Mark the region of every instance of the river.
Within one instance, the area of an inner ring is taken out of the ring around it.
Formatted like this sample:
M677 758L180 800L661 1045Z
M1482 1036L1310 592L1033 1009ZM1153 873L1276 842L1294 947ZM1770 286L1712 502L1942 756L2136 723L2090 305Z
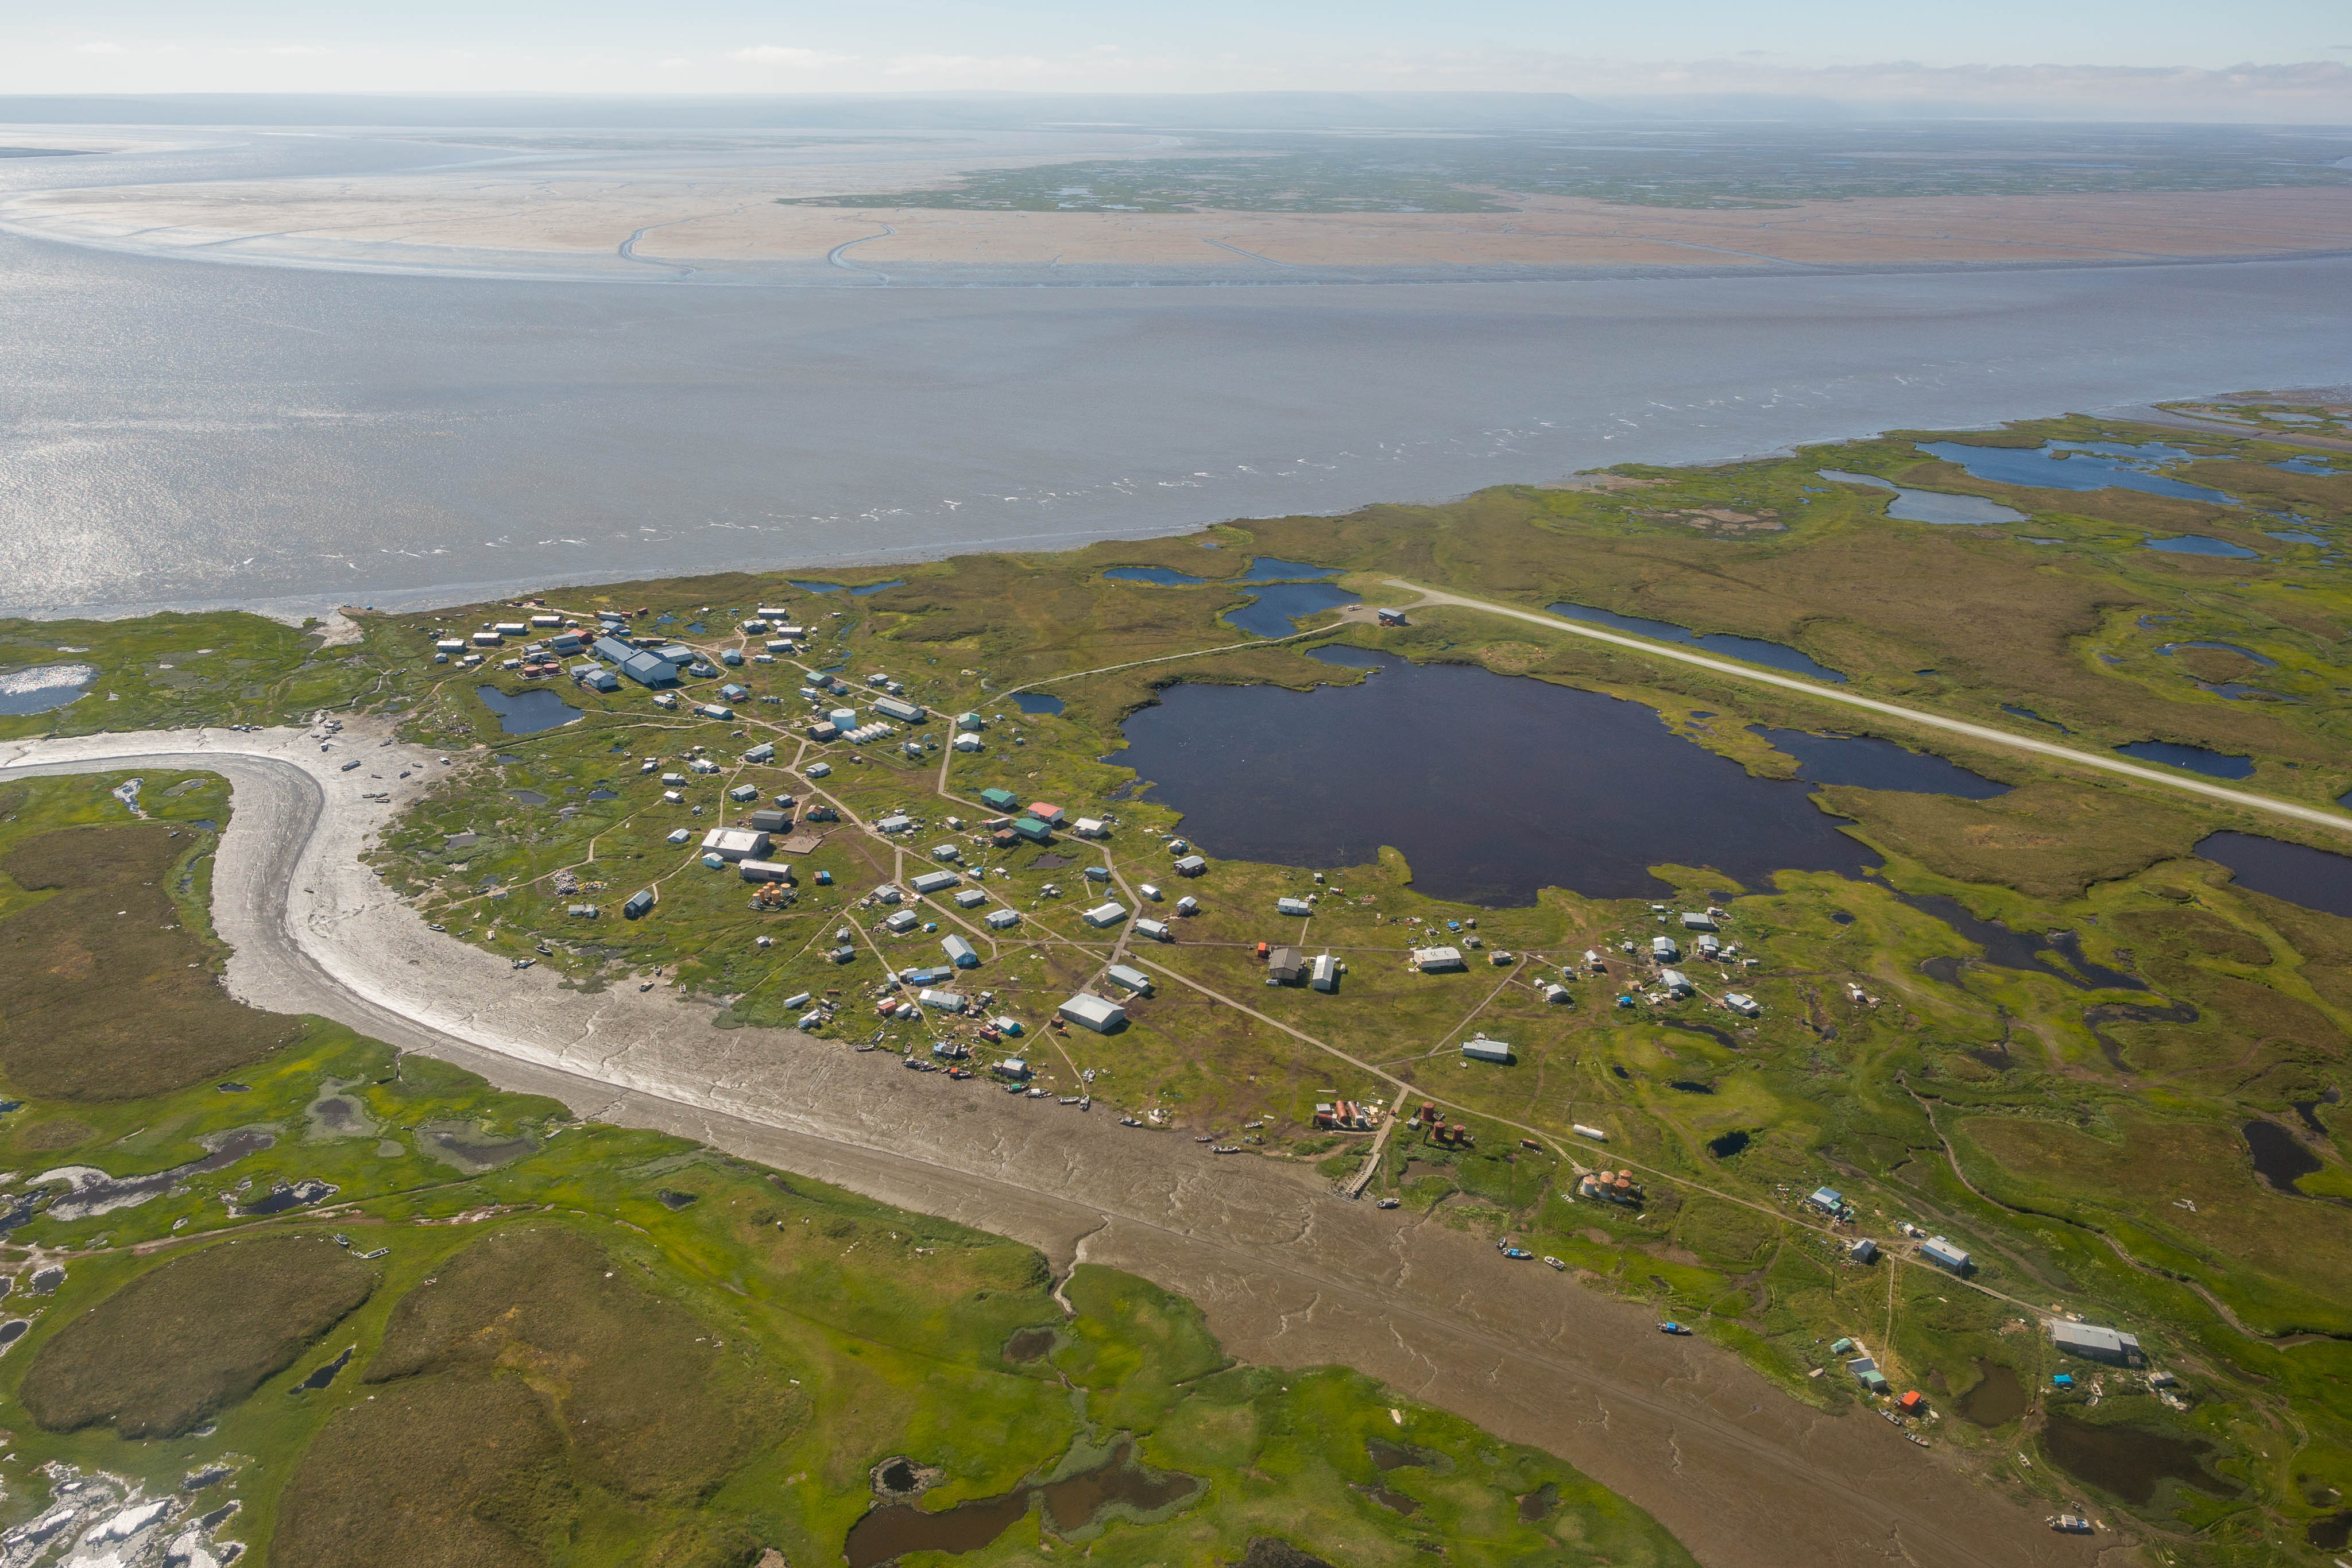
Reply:
M345 601L396 607L465 601L505 586L883 560L1177 532L1231 517L1342 510L1375 500L1430 500L1620 461L1706 461L1904 426L1956 427L2245 386L2332 380L2352 350L2352 257L2202 265L1790 276L1595 277L1577 281L1057 287L764 286L394 275L133 255L0 231L0 488L14 525L0 535L0 613L102 613L235 603L293 615ZM265 176L346 177L454 166L483 152L374 135L202 131L175 150L0 160L0 202L33 191Z

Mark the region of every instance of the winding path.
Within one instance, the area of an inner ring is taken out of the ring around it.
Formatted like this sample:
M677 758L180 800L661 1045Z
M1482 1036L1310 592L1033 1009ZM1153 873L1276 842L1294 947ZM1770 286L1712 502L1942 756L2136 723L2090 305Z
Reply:
M1882 1421L1811 1411L1717 1346L1657 1335L1646 1312L1539 1268L1504 1262L1486 1243L1437 1221L1341 1200L1302 1166L1214 1156L1181 1137L1118 1127L1111 1119L901 1071L887 1053L858 1054L788 1031L710 1028L711 1010L667 992L585 993L431 931L362 862L373 839L445 768L369 720L352 720L331 752L297 730L152 732L0 745L0 776L162 768L211 769L232 781L235 809L214 869L215 928L235 951L226 977L230 991L255 1006L329 1016L398 1046L460 1064L505 1088L555 1097L585 1116L678 1133L754 1160L1037 1245L1061 1270L1078 1256L1143 1275L1199 1302L1231 1353L1265 1365L1347 1364L1505 1437L1553 1451L1658 1517L1703 1563L1744 1568L1988 1568L2093 1563L2101 1543L2060 1536L1963 1475L1948 1447L1923 1454Z

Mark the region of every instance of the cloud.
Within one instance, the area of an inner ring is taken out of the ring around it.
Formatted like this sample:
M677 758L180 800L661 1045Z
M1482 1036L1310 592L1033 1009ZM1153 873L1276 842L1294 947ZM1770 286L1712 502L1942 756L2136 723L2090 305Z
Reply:
M282 45L268 47L264 52L271 56L285 57L310 57L323 56L332 52L324 47L301 45Z
M810 69L839 66L853 62L857 57L807 48L771 45L757 45L730 50L729 57L739 62L773 68Z
M106 56L120 55L127 52L122 45L108 41L93 41L73 46L74 52L86 55Z

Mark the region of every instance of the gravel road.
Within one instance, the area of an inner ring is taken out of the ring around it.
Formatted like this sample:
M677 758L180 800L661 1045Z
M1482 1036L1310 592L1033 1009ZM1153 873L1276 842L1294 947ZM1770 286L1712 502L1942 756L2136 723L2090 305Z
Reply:
M1501 1435L1558 1454L1652 1512L1704 1563L1740 1568L1947 1568L2093 1563L2102 1541L2053 1536L2032 1512L1967 1474L1948 1444L1924 1452L1868 1415L1821 1416L1706 1341L1659 1336L1649 1314L1433 1221L1339 1198L1305 1169L1246 1156L1218 1158L1183 1136L1119 1127L1110 1114L1007 1096L784 1030L711 1028L712 1009L661 989L584 994L430 930L362 861L374 836L446 768L365 720L352 720L329 752L301 730L147 732L0 744L0 777L106 768L205 768L232 781L234 811L214 871L215 927L234 950L226 983L252 1006L330 1017L399 1047L463 1065L504 1088L551 1096L585 1116L675 1132L756 1161L1028 1242L1063 1269L1079 1259L1129 1270L1198 1301L1230 1353L1264 1365L1348 1364Z

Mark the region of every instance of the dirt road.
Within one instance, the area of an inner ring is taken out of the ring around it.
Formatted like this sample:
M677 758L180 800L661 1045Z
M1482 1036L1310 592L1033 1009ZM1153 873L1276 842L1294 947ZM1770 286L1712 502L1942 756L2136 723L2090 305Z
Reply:
M432 931L361 862L370 841L442 768L356 720L329 753L298 731L144 733L0 745L0 775L131 768L209 768L232 780L235 810L214 871L215 927L234 949L228 988L252 1005L331 1017L402 1047L464 1065L503 1087L553 1096L584 1115L680 1133L752 1159L1032 1243L1062 1268L1079 1259L1127 1269L1199 1301L1229 1352L1262 1364L1346 1364L1507 1437L1552 1450L1654 1513L1705 1563L1741 1568L1839 1568L1897 1562L1929 1568L2091 1563L2100 1542L2053 1536L2030 1514L1872 1417L1819 1416L1707 1343L1657 1335L1648 1314L1436 1223L1338 1198L1303 1170L1248 1157L1218 1158L1180 1135L1123 1128L1111 1117L902 1071L887 1053L860 1054L788 1031L710 1028L711 1009L662 992L584 994Z

